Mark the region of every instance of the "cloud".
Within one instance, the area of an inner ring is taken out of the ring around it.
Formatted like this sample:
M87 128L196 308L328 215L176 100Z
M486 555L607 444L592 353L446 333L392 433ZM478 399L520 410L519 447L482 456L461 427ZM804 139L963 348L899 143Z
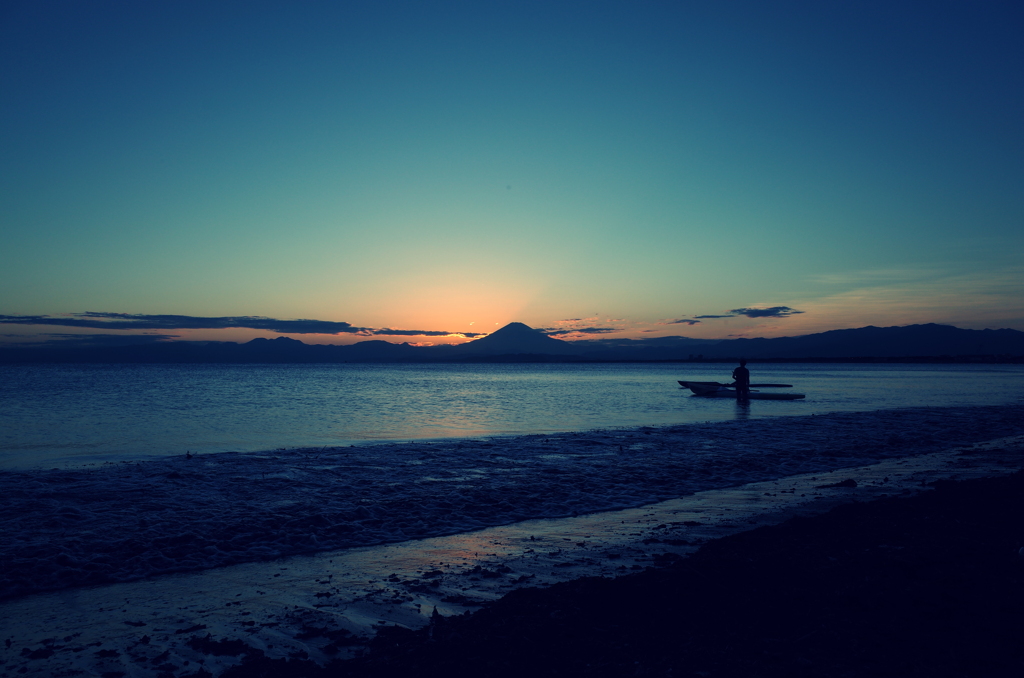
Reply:
M107 346L127 346L146 345L164 342L178 338L178 335L166 334L154 334L132 335L51 333L33 335L33 339L42 339L42 341L33 341L30 345L37 345L45 343L52 345L56 342L61 346L76 347Z
M702 323L701 321L696 319L692 319L682 318L684 319L679 319L667 321L662 323L657 323L663 325L680 324L694 325ZM706 316L700 316L703 317L708 317Z
M59 324L52 322L46 322L50 319L49 316L14 316L0 315L0 324L23 324L27 325L38 324Z
M548 336L560 336L580 333L581 334L602 334L623 331L618 328L587 327L587 328L566 329L554 328L543 328L538 330Z
M312 334L335 335L341 334L415 336L446 336L458 334L468 337L482 336L482 333L459 333L444 331L405 330L389 328L378 329L358 327L346 322L309 319L284 320L259 316L203 317L180 315L155 315L97 312L86 312L59 316L22 316L0 315L0 324L31 325L41 325L110 330L159 330L214 329L243 328L270 331L281 334Z
M983 271L950 274L940 278L862 287L827 296L801 300L800 305L807 309L808 315L792 322L808 333L848 327L902 325L921 323L939 323L974 329L1010 328L1024 331L1024 266L992 267Z
M414 336L460 336L472 338L483 336L486 333L459 332L416 330L406 330L387 328L372 330L368 334L377 335Z
M599 315L595 315L587 318L572 318L554 321L554 324L562 327L539 328L538 331L548 336L557 337L566 337L576 335L603 334L624 331L619 327L600 327L592 325L586 326L578 326L584 323L590 323L615 322L611 320L602 321Z
M795 314L805 313L785 306L777 306L775 307L765 308L761 309L757 308L743 308L730 310L730 314L737 316L741 315L750 318L763 318L767 317L778 318L788 317Z
M716 315L698 315L693 317L697 322L701 319L717 319L744 316L750 318L782 318L791 316L791 315L804 313L804 311L796 310L786 306L777 306L768 308L742 308L729 310L728 314ZM677 324L684 323L692 325L697 323L688 319L681 319L663 323L666 324Z
M945 273L943 268L932 266L910 266L899 268L865 270L809 276L807 280L815 285L837 285L856 288L874 286L916 282L943 277Z
M218 317L199 317L180 315L158 315L87 312L62 316L0 316L0 324L45 325L112 330L165 330L247 328L291 334L326 334L359 333L367 329L353 326L346 322L325 321L305 319L283 320L258 316Z

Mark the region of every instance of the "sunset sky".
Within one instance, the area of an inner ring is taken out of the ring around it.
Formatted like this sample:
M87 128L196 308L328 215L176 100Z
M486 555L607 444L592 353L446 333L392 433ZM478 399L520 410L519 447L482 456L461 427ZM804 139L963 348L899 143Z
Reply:
M242 341L258 336L290 336L311 343L348 343L369 338L418 342L453 341L446 333L481 334L516 320L566 337L781 336L852 327L937 322L969 328L1024 328L1024 10L1019 2L250 2L32 2L0 5L0 341L50 340L69 333L136 334Z

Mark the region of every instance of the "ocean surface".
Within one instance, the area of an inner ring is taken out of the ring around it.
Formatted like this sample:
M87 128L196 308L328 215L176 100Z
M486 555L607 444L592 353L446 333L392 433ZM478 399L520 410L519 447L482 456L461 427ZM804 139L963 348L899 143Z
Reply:
M0 468L17 469L65 467L195 453L246 452L328 446L562 432L900 408L999 405L1022 402L1024 365L924 365L754 364L752 382L789 383L807 399L797 401L754 401L745 407L731 400L695 398L675 382L680 379L729 381L731 364L663 364L379 365L335 364L323 365L0 365Z
M115 582L277 558L471 532L486 527L638 507L709 490L875 463L886 459L957 449L1024 433L1020 366L940 366L754 365L754 382L790 383L808 398L798 401L754 401L745 406L733 400L695 398L676 384L677 379L726 379L731 365L596 365L6 366L0 373L0 600L44 591Z

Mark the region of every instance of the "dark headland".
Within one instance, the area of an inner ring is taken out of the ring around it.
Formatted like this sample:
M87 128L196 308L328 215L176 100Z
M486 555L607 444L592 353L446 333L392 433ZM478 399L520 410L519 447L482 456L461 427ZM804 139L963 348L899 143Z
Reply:
M1010 329L969 330L946 325L930 324L880 328L871 326L792 337L706 340L678 336L649 339L590 339L566 342L516 321L484 337L459 345L419 346L373 339L342 346L310 344L286 337L272 339L258 338L242 344L231 342L169 341L157 337L88 335L31 345L9 345L0 349L0 363L391 363L498 362L569 362L732 361L740 357L758 361L795 362L923 362L1024 363L1024 332Z
M1024 672L1024 545L1024 472L1000 478L938 483L935 489L915 496L844 505L816 518L798 518L710 542L691 557L617 579L585 578L542 589L520 589L479 611L454 618L439 618L420 632L394 627L380 631L367 655L321 668L301 659L275 660L253 657L223 674L226 678L303 676L308 677L595 676L794 677L1019 676Z

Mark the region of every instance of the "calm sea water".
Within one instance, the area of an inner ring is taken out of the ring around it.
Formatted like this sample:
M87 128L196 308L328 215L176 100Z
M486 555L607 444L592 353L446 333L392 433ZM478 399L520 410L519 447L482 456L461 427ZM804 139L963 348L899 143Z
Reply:
M50 365L0 366L0 469L51 466L199 452L247 451L371 442L551 432L903 407L1002 404L1021 401L1024 365L752 365L752 381L789 383L808 397L801 401L752 401L747 408L729 399L697 399L677 386L677 379L728 381L732 366L651 364L544 365Z

